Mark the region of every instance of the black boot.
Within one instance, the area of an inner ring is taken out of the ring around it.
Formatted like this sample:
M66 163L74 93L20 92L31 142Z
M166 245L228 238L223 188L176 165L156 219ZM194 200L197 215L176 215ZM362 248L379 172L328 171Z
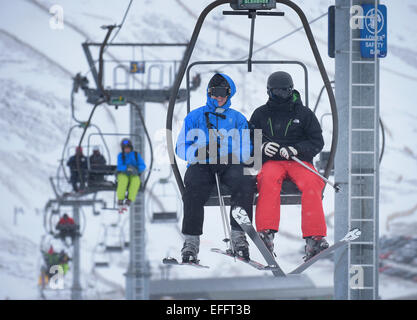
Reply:
M320 252L328 248L329 246L328 242L326 240L323 236L311 236L305 238L306 242L305 249L305 254L307 254L303 257L304 261L308 261L310 259Z
M245 233L244 231L232 230L231 233L231 239L235 253L238 256L248 261L250 260L249 253L249 244L246 239Z

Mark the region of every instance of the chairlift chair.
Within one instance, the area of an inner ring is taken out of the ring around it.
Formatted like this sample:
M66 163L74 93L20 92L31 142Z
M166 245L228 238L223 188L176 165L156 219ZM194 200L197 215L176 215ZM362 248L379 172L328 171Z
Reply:
M174 223L178 222L179 218L178 212L180 212L181 208L180 196L175 184L168 178L161 178L154 183L151 189L151 192L157 199L160 202L158 206L155 205L155 200L151 200L150 210L152 215L151 218L151 223ZM162 186L162 192L157 194L155 192L158 186ZM167 189L172 189L170 193ZM169 205L168 209L164 208ZM173 203L175 203L175 207L173 207Z
M106 268L110 266L110 257L108 253L106 251L104 243L101 243L97 244L93 251L92 260L93 258L93 263L94 267L99 268Z
M324 176L327 178L330 174L333 163L337 145L337 137L338 125L336 103L333 91L326 71L306 17L302 10L290 0L273 0L257 1L235 0L217 0L208 5L202 12L198 19L174 83L168 106L166 126L167 132L167 145L173 172L181 194L183 194L185 187L175 157L172 133L174 111L176 100L184 75L187 74L187 91L188 113L190 110L190 97L189 70L194 66L198 64L248 64L248 72L251 72L253 65L260 64L278 64L289 63L305 65L297 61L256 61L252 60L254 37L255 20L257 16L283 16L284 12L268 11L258 11L261 10L270 10L275 8L277 4L282 4L288 6L296 12L302 23L328 95L332 112L333 130L331 150L329 156L329 160L324 171ZM249 48L249 54L247 60L239 61L199 61L189 65L190 60L206 16L217 7L224 4L230 4L234 11L224 11L223 15L247 15L251 20L251 28ZM300 190L290 181L285 180L283 184L281 198L282 204L301 204ZM211 196L205 205L220 205L220 200L218 197L216 188L214 188ZM222 192L222 196L226 205L230 205L230 193L226 186L221 186ZM305 102L308 106L308 89L307 70L305 67L305 89L306 97Z

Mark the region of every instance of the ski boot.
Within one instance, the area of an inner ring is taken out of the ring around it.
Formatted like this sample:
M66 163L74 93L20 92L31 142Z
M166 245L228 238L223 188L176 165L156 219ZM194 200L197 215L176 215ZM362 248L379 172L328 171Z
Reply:
M271 253L272 255L276 256L276 254L274 252L274 235L275 231L273 230L267 229L259 232L258 233L260 237L263 241L268 249Z
M231 239L234 251L237 256L244 259L244 260L248 261L250 260L249 253L249 244L246 239L245 233L244 231L232 230L231 233Z
M305 262L312 258L313 257L317 254L326 249L330 246L329 245L325 238L322 236L310 236L305 238L306 241L305 250L306 255L303 258Z
M184 263L198 263L197 254L198 256L200 241L200 237L195 235L185 235L185 241L182 250L181 249L182 261Z
M125 205L123 200L118 200L118 210L119 214L123 214L126 210L127 212L127 208L126 205Z

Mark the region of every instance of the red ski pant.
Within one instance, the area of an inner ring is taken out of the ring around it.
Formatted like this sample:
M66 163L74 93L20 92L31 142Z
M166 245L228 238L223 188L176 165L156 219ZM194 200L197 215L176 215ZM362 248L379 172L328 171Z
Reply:
M302 213L301 211L301 225L303 237L314 236L314 235L325 236L327 231L322 203L322 191L324 187L324 182L322 179L294 161L276 161L270 160L265 163L257 177L259 195L256 208L256 226L258 231L269 229L278 231L280 218L280 194L283 181L287 178L291 179L302 193L301 198ZM304 162L306 165L315 170L314 166L308 162Z

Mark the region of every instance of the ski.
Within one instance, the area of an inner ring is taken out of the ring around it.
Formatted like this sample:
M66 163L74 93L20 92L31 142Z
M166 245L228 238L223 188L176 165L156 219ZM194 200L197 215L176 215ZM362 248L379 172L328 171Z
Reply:
M217 253L221 254L234 258L251 266L257 269L257 270L266 271L270 271L275 269L269 266L266 266L256 261L252 260L246 260L241 257L235 255L229 252L216 248L212 248L211 251Z
M254 228L245 210L241 207L237 207L232 210L232 216L241 227L245 231L255 244L264 258L273 274L277 277L281 277L286 276L285 274L279 266L274 257L268 249Z
M174 258L170 257L166 258L164 258L162 262L164 263L162 264L173 265L177 265L190 266L198 268L203 268L207 269L210 267L208 266L202 265L199 263L187 262L189 263L178 262L178 260Z
M361 233L360 229L356 228L348 232L345 236L345 237L338 241L334 244L326 249L317 254L299 266L289 273L290 274L299 274L301 273L313 264L319 260L328 256L334 251L339 248L356 239L359 238L359 237Z

